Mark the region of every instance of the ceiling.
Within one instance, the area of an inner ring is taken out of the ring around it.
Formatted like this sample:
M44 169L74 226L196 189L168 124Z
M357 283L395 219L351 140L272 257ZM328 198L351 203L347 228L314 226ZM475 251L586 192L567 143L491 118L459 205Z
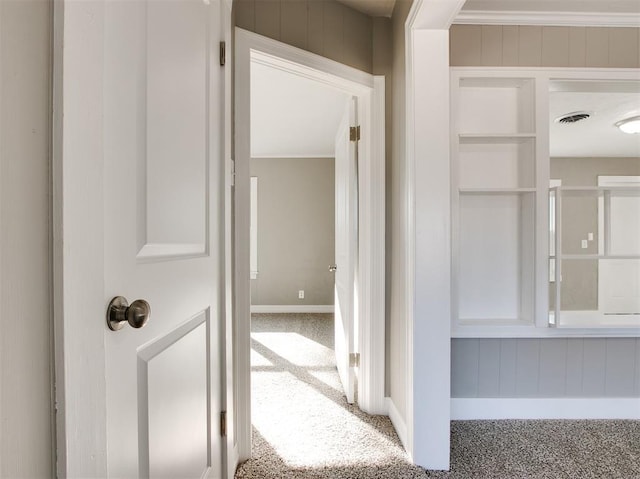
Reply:
M315 81L292 74L260 63L252 62L251 67L251 154L253 158L265 157L300 158L333 157L336 132L349 98L347 94Z
M615 123L623 119L640 115L640 93L636 84L635 91L550 91L550 157L640 157L640 134L625 134L616 127ZM558 117L577 111L584 111L591 114L591 118L570 124L561 124L555 121ZM599 88L595 90L605 90L608 88Z
M396 0L337 0L341 3L361 12L373 17L391 17Z

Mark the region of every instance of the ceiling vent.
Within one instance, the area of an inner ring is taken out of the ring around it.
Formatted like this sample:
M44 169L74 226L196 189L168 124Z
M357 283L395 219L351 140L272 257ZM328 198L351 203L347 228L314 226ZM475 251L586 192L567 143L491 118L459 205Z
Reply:
M591 115L590 113L582 111L575 112L569 113L557 118L555 122L563 124L570 124L578 122L589 118Z

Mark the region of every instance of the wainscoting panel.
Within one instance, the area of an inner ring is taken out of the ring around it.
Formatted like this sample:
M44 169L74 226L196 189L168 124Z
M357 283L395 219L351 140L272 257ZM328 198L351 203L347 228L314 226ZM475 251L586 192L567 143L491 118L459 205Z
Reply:
M562 398L566 397L583 398L623 398L640 397L640 338L591 338L509 339L452 339L452 398Z

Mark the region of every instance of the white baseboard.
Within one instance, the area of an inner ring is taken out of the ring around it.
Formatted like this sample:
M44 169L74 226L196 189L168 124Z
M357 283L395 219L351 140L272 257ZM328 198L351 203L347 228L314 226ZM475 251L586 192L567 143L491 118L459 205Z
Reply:
M396 431L403 446L407 452L409 452L407 446L407 428L406 424L404 420L398 411L395 405L390 397L384 399L386 399L389 417Z
M334 305L251 305L251 312L254 313L334 313Z
M640 419L640 398L479 398L451 398L451 420L524 419Z

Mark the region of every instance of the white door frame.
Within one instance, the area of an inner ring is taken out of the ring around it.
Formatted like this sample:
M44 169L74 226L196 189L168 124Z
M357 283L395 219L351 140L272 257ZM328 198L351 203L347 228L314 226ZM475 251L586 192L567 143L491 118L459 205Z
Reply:
M371 414L386 414L386 403L384 395L385 377L385 146L384 106L385 96L385 77L371 75L320 56L236 27L235 36L235 246L234 264L235 310L236 409L238 454L241 461L251 456L250 323L249 210L250 108L250 64L253 59L291 73L326 84L358 97L359 116L362 136L359 146L359 272L359 317L368 319L359 323L360 364L359 373L359 404L362 410Z

